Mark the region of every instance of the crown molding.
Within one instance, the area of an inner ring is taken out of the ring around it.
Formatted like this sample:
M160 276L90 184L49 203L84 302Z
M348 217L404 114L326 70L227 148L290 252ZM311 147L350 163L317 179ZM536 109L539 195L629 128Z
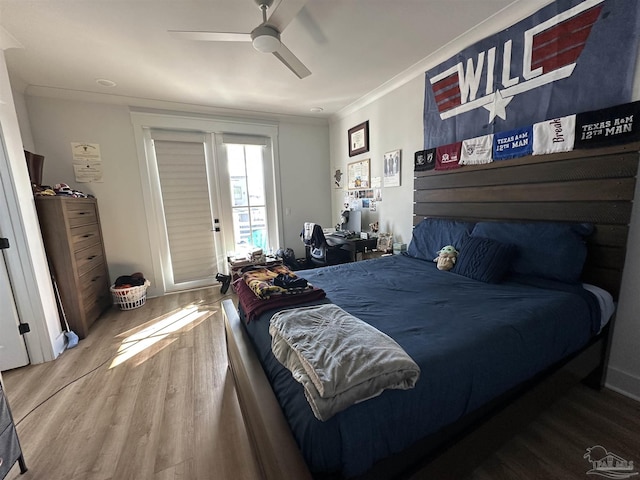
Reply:
M131 109L148 109L201 114L231 117L247 118L288 123L315 125L328 125L328 118L322 118L283 114L263 111L235 109L228 108L157 100L153 99L124 96L105 93L101 93L35 85L28 85L25 89L25 95L33 97L43 97L74 101L125 106Z
M465 48L495 33L505 29L528 17L555 0L515 0L515 1L478 24L473 28L463 33L424 58L357 100L332 115L329 119L331 124L347 117L418 77L424 75L426 71L452 57Z

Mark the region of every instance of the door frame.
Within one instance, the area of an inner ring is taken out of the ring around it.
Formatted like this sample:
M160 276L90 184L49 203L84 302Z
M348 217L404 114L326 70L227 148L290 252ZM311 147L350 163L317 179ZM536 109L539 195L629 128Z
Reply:
M164 234L162 229L163 219L161 204L157 199L157 166L151 161L154 157L151 136L151 128L207 133L213 139L215 134L224 133L267 137L271 140L274 177L274 187L277 235L280 243L282 234L281 215L280 177L277 146L278 132L278 123L258 120L248 121L225 118L202 117L180 114L143 112L132 110L131 116L141 177L142 189L151 251L156 252L152 257L153 272L149 296L155 296L169 293L165 279L161 254L163 247L159 236ZM216 247L220 249L218 256L224 259L226 255L225 251L228 241L225 235L225 229L223 224L222 232L216 235ZM207 140L206 154L208 166L212 164L219 178L215 148L210 148ZM220 193L211 201L220 204ZM220 186L216 185L215 192L220 192ZM222 219L223 215L216 217Z
M4 258L14 297L18 318L23 322L28 318L31 331L23 336L31 363L40 363L55 359L64 349L64 337L60 326L59 330L49 328L45 307L47 300L40 291L39 284L46 289L46 285L35 271L44 263L44 268L38 270L49 279L49 273L41 237L31 238L32 242L39 243L41 249L38 256L30 248L25 226L26 220L22 215L15 186L14 187L12 170L4 132L4 126L0 121L0 199L0 231L3 237L9 238L12 247L7 250ZM59 320L53 294L53 288L48 281L53 309L52 315ZM38 234L40 233L35 207L32 199L32 212ZM28 177L26 162L23 162L25 171ZM31 196L30 181L28 187ZM40 263L36 257L41 257Z

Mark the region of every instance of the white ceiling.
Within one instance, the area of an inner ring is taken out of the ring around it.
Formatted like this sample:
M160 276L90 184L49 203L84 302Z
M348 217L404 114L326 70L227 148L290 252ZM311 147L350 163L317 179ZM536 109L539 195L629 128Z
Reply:
M282 32L282 41L313 73L301 81L272 55L256 52L250 43L200 42L178 39L168 34L166 30L209 30L249 32L261 22L261 13L253 0L39 0L0 0L0 25L25 48L6 50L5 56L12 79L19 79L27 85L71 95L89 92L128 97L134 105L137 98L184 104L296 115L329 117L390 80L513 2L509 0L310 0ZM109 79L118 85L110 88L97 85L96 79ZM323 107L323 113L310 113L312 107Z

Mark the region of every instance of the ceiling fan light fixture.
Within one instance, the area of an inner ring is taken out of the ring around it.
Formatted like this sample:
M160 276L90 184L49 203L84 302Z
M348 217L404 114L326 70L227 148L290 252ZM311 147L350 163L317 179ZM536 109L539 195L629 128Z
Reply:
M258 51L264 53L272 53L278 50L281 44L279 32L273 28L262 24L251 32L252 43L254 48Z

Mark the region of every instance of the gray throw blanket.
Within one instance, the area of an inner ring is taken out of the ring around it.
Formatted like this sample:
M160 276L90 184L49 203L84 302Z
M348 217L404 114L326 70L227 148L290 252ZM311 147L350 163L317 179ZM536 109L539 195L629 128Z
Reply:
M305 395L316 417L324 422L338 412L354 404L379 395L386 389L408 389L414 387L420 375L419 367L403 349L390 337L333 304L282 310L272 317L269 329L272 339L272 350L276 358L292 372L294 378L304 386Z

